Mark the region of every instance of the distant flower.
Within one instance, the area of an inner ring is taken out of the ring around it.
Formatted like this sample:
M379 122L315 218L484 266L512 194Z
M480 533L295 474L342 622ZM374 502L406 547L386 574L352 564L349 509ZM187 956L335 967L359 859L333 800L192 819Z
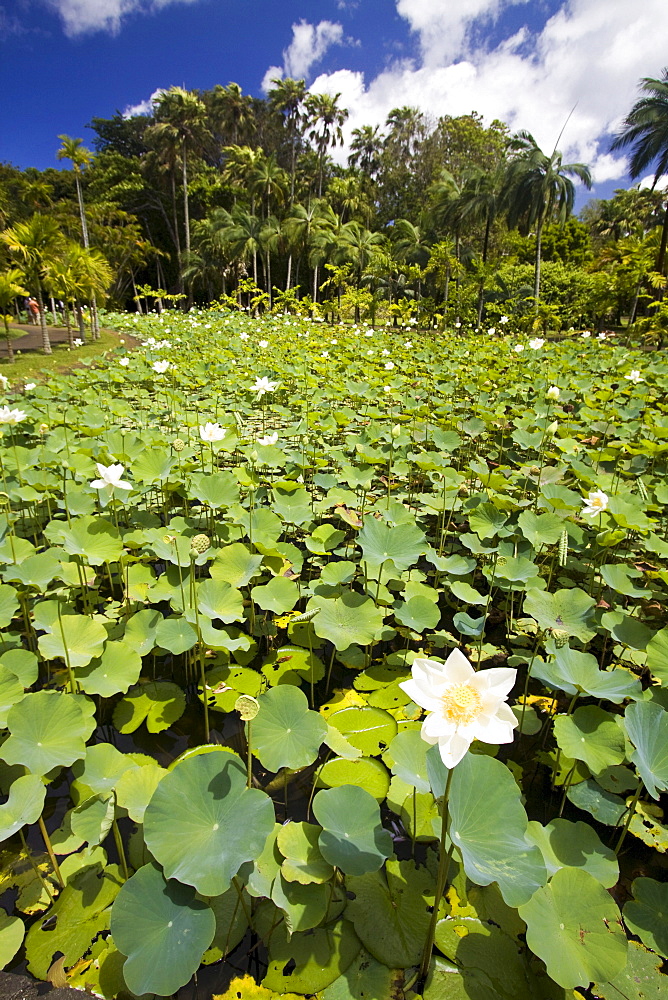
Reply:
M26 391L31 391L36 388L36 383L32 382L25 384L24 389Z
M639 370L632 370L624 376L626 380L628 380L634 384L637 384L644 381Z
M385 370L392 370L396 367L392 361L387 361L384 366Z
M502 315L504 316L501 316L499 321L501 324L505 324L509 321L509 317L506 315Z
M496 328L494 327L490 327L487 332L488 332L489 335L494 335L496 332Z
M75 347L79 347L84 346L84 342L81 338L76 338L73 340L73 344Z
M560 395L560 391L559 387L555 386L551 386L547 391L546 395L548 399L555 400L559 399Z
M601 513L608 508L609 496L603 492L599 490L589 493L586 499L582 499L584 506L581 512L583 516L593 517Z
M239 338L244 341L245 341L249 339L249 334L245 332L242 332L239 334Z
M598 340L603 342L606 338L606 333L602 331L598 333Z
M422 658L415 659L412 666L412 678L399 685L417 705L427 710L428 714L422 725L421 736L429 744L438 744L441 757L446 767L452 769L462 760L474 739L491 744L510 743L519 721L505 701L515 682L517 670L509 668L493 668L475 671L466 657L460 650L454 648L444 663Z
M267 348L269 346L269 342L266 340L260 340L259 343L259 347L263 349Z
M382 355L384 356L388 356L390 355L390 351L389 350L384 348L381 352Z
M0 424L4 424L15 425L24 420L27 414L23 411L17 408L11 409L6 406L0 407Z
M534 338L528 342L531 349L538 350L544 345L545 341L543 338Z
M329 358L329 352L326 350L325 350L321 353L321 357L324 358Z
M409 349L412 348L413 344L412 341L408 340L406 342L405 340L404 346Z
M204 425L199 427L200 435L202 441L212 443L220 441L226 436L227 431L217 423L208 422Z
M127 367L129 364L129 360L127 357L123 357L119 359L119 364L124 367Z
M516 344L513 350L517 353L521 353L524 349L524 345L522 344Z
M168 370L170 366L170 362L167 360L160 360L153 363L152 367L155 372L159 374L164 374Z
M385 385L383 388L386 393L392 391L392 387L389 385Z
M0 387L3 391L7 391L9 387L9 379L0 373Z
M276 444L278 440L278 432L274 432L257 439L257 443L264 446L268 446Z
M587 330L581 333L581 336L583 339L587 339L591 337L591 332Z
M367 354L367 356L372 356L374 352L371 349L366 352Z
M461 326L461 322L458 321L454 323L454 327L458 330Z
M251 391L257 392L259 397L268 392L274 392L278 385L278 382L272 382L266 377L257 377L255 385L251 386Z
M94 480L90 483L91 487L100 490L106 490L110 491L116 488L127 490L132 490L132 485L121 478L125 470L123 465L119 464L113 464L107 467L97 462L96 465L100 479Z

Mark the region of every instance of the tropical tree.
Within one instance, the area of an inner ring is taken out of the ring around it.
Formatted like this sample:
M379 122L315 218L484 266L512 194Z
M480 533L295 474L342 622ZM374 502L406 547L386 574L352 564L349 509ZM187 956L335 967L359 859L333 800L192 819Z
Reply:
M61 256L65 247L65 239L55 219L35 213L29 220L19 223L0 234L0 239L19 263L28 285L34 288L40 308L40 318L43 350L47 354L52 354L44 307L44 291L47 286L50 270Z
M368 125L351 130L350 154L348 158L349 165L358 169L372 180L377 176L381 166L381 156L384 138L378 125L374 126Z
M481 323L484 300L484 277L488 260L490 236L494 224L503 207L506 182L506 163L501 161L494 170L486 170L481 167L474 167L467 175L458 200L458 215L462 223L469 221L482 223L484 231L481 255L481 277L479 282L477 312L477 328Z
M307 92L304 79L298 80L290 78L272 78L273 87L268 93L269 105L284 116L291 147L290 188L290 207L294 202L297 146L304 120L304 104Z
M225 133L231 133L231 141L233 145L238 145L240 133L252 131L255 124L251 97L243 94L241 87L237 83L231 82L225 87L217 84L210 93L208 102L214 122L220 126Z
M83 146L83 139L71 137L63 134L58 137L62 144L56 155L58 160L69 159L72 163L75 180L82 232L82 241L85 248L89 248L89 237L81 184L82 172L92 161L94 154Z
M26 296L30 293L23 287L21 270L14 268L0 274L0 310L3 318L7 348L7 355L9 363L13 363L14 357L11 339L8 314L17 296Z
M668 66L662 72L661 78L642 78L639 89L645 94L634 105L622 124L620 131L611 146L612 150L631 148L629 171L632 178L636 178L654 165L653 189L662 176L668 174ZM664 275L668 238L668 199L666 204L660 245L656 262L656 270Z
M310 128L309 136L316 146L319 164L318 183L318 198L322 197L324 160L328 147L343 142L342 127L348 117L348 111L338 105L338 99L342 96L338 93L332 96L328 94L308 94L305 102Z
M539 148L533 136L525 131L520 131L510 141L512 156L508 166L506 189L508 221L511 228L518 227L525 232L534 230L536 242L534 277L534 300L537 309L540 297L541 257L541 242L545 223L555 218L562 225L572 212L575 196L574 184L568 175L576 176L589 190L592 182L589 168L581 163L563 164L561 153L555 149L549 157Z

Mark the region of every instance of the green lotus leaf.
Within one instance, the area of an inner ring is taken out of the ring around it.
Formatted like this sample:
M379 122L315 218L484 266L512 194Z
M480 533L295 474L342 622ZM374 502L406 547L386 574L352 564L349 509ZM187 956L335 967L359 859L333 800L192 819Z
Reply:
M647 666L652 673L664 686L668 686L668 626L657 632L647 644Z
M320 924L328 913L331 904L333 909L332 891L330 886L316 883L308 884L286 881L279 872L273 883L271 897L276 906L283 911L286 927L289 933L306 931Z
M605 1000L664 1000L666 975L660 968L661 960L655 953L648 951L638 942L630 939L629 943L627 964L612 982L597 982L592 985L596 996Z
M559 590L553 594L537 590L528 590L524 602L524 612L536 619L541 628L565 632L570 636L574 636L587 643L594 635L592 624L592 610L596 602L583 591L577 588Z
M358 748L353 746L335 727L328 724L327 731L324 742L336 755L349 760L355 760L362 756L362 752Z
M263 662L262 671L271 686L279 684L290 683L299 685L303 679L315 683L325 676L325 669L321 659L307 649L300 646L289 645L272 650Z
M318 784L328 787L338 787L346 785L356 785L370 793L377 801L382 802L388 792L390 784L390 779L387 769L383 763L376 759L367 757L362 757L355 759L347 759L339 757L330 759L324 764L319 773Z
M547 886L539 889L529 901L519 906L519 914L527 925L526 940L532 951L545 962L549 976L565 989L588 986L592 980L611 980L624 968L627 958L627 940L621 925L621 915L611 896L592 875L580 868L563 867L556 872Z
M91 846L101 844L106 837L111 827L115 812L113 795L108 793L94 795L79 803L71 812L70 821L72 831L75 837L79 838Z
M120 778L116 786L116 800L119 807L126 809L131 819L138 824L143 823L144 812L157 786L167 772L154 761L145 765L131 768L125 771Z
M167 479L176 459L166 451L154 446L153 448L145 449L138 454L133 463L132 472L133 476L138 482L151 484Z
M110 743L98 743L88 748L85 759L75 763L72 768L72 772L75 779L71 786L71 792L75 802L80 801L90 795L99 793L108 794L114 790L119 780L126 770L137 766L131 755L121 753Z
M627 698L641 695L641 686L639 680L625 669L600 670L594 656L572 649L568 646L559 647L553 646L555 658L539 665L534 670L534 674L550 686L563 690L572 696L577 690L594 697L620 703Z
M423 532L413 523L406 523L393 526L368 515L358 537L358 542L362 549L363 559L371 567L380 567L390 559L398 570L406 570L417 561L426 548L426 540Z
M236 477L230 472L220 472L212 474L193 474L191 478L190 495L204 503L209 507L215 510L223 507L228 508L233 506L239 502L239 487Z
M338 546L345 539L345 533L327 522L319 525L305 540L305 544L309 551L315 554L325 555L330 551Z
M461 853L466 874L472 882L484 886L496 881L507 904L515 907L527 901L548 878L540 850L527 839L527 816L521 801L521 793L509 769L499 761L488 756L468 752L453 771L449 802L450 816L450 837ZM435 746L428 754L427 761L441 759Z
M37 921L29 928L25 944L29 971L38 978L45 980L57 952L63 952L65 967L71 967L88 951L96 937L109 928L109 907L118 894L122 884L122 877L117 866L109 866L103 870L100 864L86 867L75 874L63 890L50 910L48 921Z
M312 519L311 499L310 495L304 487L289 490L277 486L273 491L273 499L272 508L288 523L299 525L304 524Z
M15 779L10 788L8 800L0 808L0 841L4 841L15 834L25 825L37 822L43 809L46 790L44 784L38 776L33 774L26 774Z
M481 539L493 538L503 527L508 519L499 509L490 503L482 503L473 510L469 515L469 524L472 531Z
M659 882L651 878L642 876L635 879L632 886L633 898L624 905L623 912L624 921L631 932L639 937L645 946L666 958L668 954L668 884Z
M118 561L123 551L123 544L117 528L110 522L96 515L90 515L73 519L69 525L63 525L60 531L63 547L68 554L84 557L89 564L95 566Z
M7 584L0 584L0 628L4 628L9 625L20 606L15 588Z
M418 792L425 793L431 791L427 773L427 762L426 757L428 746L422 738L420 732L415 730L404 730L397 733L391 742L384 756L385 763L389 765L392 773L416 788Z
M233 884L231 888L221 895L206 899L215 916L216 926L213 941L202 957L202 964L208 965L219 961L232 951L243 939L249 926L248 918L251 908L251 900L243 887Z
M23 764L35 775L44 775L55 767L69 766L86 754L85 742L91 735L96 725L95 719L83 708L88 699L80 699L76 696L48 691L41 691L27 695L8 712L8 727L11 735L0 748L0 756L9 764Z
M0 658L0 667L4 668L14 674L20 682L23 688L29 688L37 681L39 672L38 659L34 653L24 649L18 648L6 651Z
M307 606L307 611L318 609L318 613L311 623L317 635L332 642L340 652L354 644L365 645L375 641L383 625L383 611L377 607L371 598L354 592L348 591L338 598L328 598L317 596L310 599Z
M634 572L641 576L640 571L632 571L632 569L624 564L615 564L609 563L601 566L600 571L603 581L613 590L617 593L625 596L634 597L648 597L648 591L644 588L635 586L632 581L632 573Z
M612 765L621 764L625 757L624 746L624 736L613 715L597 707L588 705L579 708L571 715L560 715L554 719L554 731L557 742L562 752L572 759L584 761L590 769L595 774Z
M422 841L436 841L440 832L440 822L438 806L431 792L425 793L417 792L416 788L395 775L391 780L389 789L386 797L387 805L399 818L406 832L410 838Z
M197 597L199 614L211 619L220 620L228 624L237 621L242 621L244 617L242 596L240 591L224 581L220 580L209 579L203 581L197 585Z
M58 554L62 555L62 550L54 547L25 559L20 565L11 568L11 572L7 570L2 574L7 579L20 582L26 586L36 587L40 592L44 592L52 580L60 578L61 564Z
M309 709L307 699L301 690L290 685L278 685L258 697L260 709L252 724L252 748L264 767L275 772L284 767L296 769L306 766L315 760L327 733L327 724L320 714Z
M58 656L74 668L86 666L93 659L101 655L107 636L107 631L101 623L83 615L71 614L64 614L54 622L52 631L40 636L37 642L41 653L47 660Z
M304 994L322 991L346 971L360 951L360 942L350 922L345 920L306 932L288 935L287 928L281 922L270 931L275 920L276 908L265 908L256 915L256 922L260 934L267 940L269 953L269 965L262 985L282 995L288 990ZM288 964L291 971L285 971Z
M281 873L287 881L303 884L327 882L332 876L335 869L322 857L318 843L318 839L321 831L320 827L314 824L291 821L279 827L277 838L278 849L285 859L281 866Z
M387 712L382 709L370 707L349 707L341 710L330 715L328 720L330 724L341 732L351 744L359 749L364 755L369 756L375 755L387 749L397 733L397 724L395 719Z
M123 976L128 988L135 994L156 993L161 996L169 996L186 984L199 966L204 952L211 945L216 929L216 919L213 911L203 900L197 899L192 888L164 878L158 867L152 864L141 868L124 884L115 901L111 913L111 933L116 946L127 957L123 969Z
M637 769L648 792L654 799L658 799L660 792L668 789L668 713L658 704L651 702L641 702L627 706L624 719L626 732L635 749L630 756Z
M373 997L392 997L401 995L400 991L404 982L404 974L402 970L390 969L376 960L363 948L344 974L327 987L322 994L322 1000L369 1000Z
M339 868L347 875L361 875L378 870L393 853L392 839L388 831L382 828L379 807L375 799L363 789L350 785L319 791L313 801L313 813L323 829L319 839L320 851L327 862Z
M245 769L239 760L231 755L212 753L185 759L159 783L144 813L144 835L148 848L163 868L166 876L194 886L204 895L214 896L224 893L242 864L259 855L274 824L274 812L270 798L260 790L246 787ZM174 802L179 802L179 809L175 813Z
M235 704L240 694L246 694L256 697L260 692L262 685L262 677L257 671L243 666L232 665L214 667L205 674L209 708L225 713L234 711ZM202 697L201 685L198 685L198 695Z
M0 663L0 729L7 729L7 716L12 706L16 704L23 699L25 695L24 686L14 672Z
M134 733L145 720L148 732L157 733L166 729L182 715L185 709L185 697L180 687L169 681L152 681L145 683L141 683L131 688L123 699L116 705L113 715L114 724L120 733Z
M156 644L174 654L178 655L192 648L197 643L197 634L195 630L184 617L163 618L158 622L155 639Z
M281 869L282 859L277 843L277 838L280 828L279 824L275 823L258 855L254 858L252 864L242 867L241 874L245 877L248 894L256 898L266 897L270 898L275 880L278 876Z
M531 821L528 826L527 836L541 851L549 876L553 875L561 867L581 868L587 871L593 876L606 888L610 888L617 883L619 876L619 867L615 853L601 841L596 832L589 824L582 822L573 822L557 818L544 827L538 821Z
M263 556L252 554L246 546L241 543L234 543L218 550L215 559L210 565L211 578L229 583L232 587L239 588L247 586L251 579L259 574Z
M91 695L98 695L106 699L118 693L126 693L132 685L136 684L141 674L142 661L140 653L126 639L119 641L107 641L102 656L91 661L87 666L79 668L76 675L82 690Z
M487 602L487 596L481 594L465 581L455 580L450 583L449 588L451 592L459 601L469 605L477 605L484 606Z
M432 880L426 872L417 870L413 862L388 860L384 872L374 872L355 877L349 876L346 881L347 892L355 895L349 901L346 912L363 944L373 957L390 968L407 968L419 962L430 920L430 913L425 894L433 890Z
M564 520L557 515L549 513L537 514L531 511L525 510L519 516L518 523L523 535L535 549L543 545L555 544L559 540L564 528Z
M259 585L252 588L251 593L252 599L264 610L270 610L278 614L289 612L293 609L299 598L299 589L294 581L281 577L273 577L265 587Z
M24 939L25 933L25 927L22 918L8 915L5 910L0 908L0 968L6 967L12 960L18 951Z
M124 642L141 656L147 655L154 647L156 642L157 627L162 618L159 612L152 609L144 609L131 616L127 621L123 638Z
M439 624L441 615L438 606L426 597L417 595L412 597L407 602L395 602L394 607L395 617L401 624L418 632L436 628Z

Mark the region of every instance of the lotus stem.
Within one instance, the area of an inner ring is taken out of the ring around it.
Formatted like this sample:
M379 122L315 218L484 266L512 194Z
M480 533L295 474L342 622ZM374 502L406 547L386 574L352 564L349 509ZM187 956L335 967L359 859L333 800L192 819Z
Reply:
M445 845L449 816L449 795L453 772L453 767L448 772L442 805L442 820L439 847L439 858L434 903L431 918L422 956L419 974L419 980L422 985L426 979L430 965L436 927L438 920L439 906L446 884L454 845L451 840L450 847L446 853Z
M635 815L635 811L642 787L642 782L639 781L638 786L631 803L628 807L628 812L627 817L615 847L615 854L619 854L634 815Z
M45 845L50 860L56 877L61 889L65 888L65 883L60 870L45 824L41 815L38 819L38 823Z

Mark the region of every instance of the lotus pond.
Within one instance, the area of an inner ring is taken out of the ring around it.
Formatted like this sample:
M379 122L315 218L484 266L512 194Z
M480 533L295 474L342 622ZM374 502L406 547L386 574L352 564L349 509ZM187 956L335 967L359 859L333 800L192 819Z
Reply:
M668 478L668 365L665 358L575 333L556 343L500 335L327 325L287 316L258 321L237 312L107 316L106 324L140 338L143 346L34 386L6 388L2 420L0 544L0 834L2 853L1 965L107 998L164 996L238 998L315 997L321 1000L550 1000L575 996L631 1000L667 995L668 921L666 793L668 786ZM454 664L467 671L443 700L443 716L460 722L458 761L422 737L423 709L412 697L420 670L439 676ZM505 728L465 729L480 704L475 684L503 675Z

